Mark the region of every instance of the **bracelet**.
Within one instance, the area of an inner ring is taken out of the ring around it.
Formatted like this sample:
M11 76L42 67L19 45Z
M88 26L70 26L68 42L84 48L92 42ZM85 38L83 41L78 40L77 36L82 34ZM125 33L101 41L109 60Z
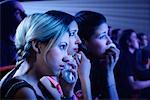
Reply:
M61 100L73 100L74 99L74 95L70 97L61 96Z

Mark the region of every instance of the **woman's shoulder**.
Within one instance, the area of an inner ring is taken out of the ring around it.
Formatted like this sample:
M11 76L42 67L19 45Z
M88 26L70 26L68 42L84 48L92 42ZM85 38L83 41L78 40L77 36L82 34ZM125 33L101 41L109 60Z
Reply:
M17 91L16 92L14 95L14 98L18 98L31 99L36 99L37 97L34 91L32 91L34 90L28 87L23 87L21 88Z
M11 79L2 85L1 89L2 91L1 90L3 98L7 98L10 99L15 97L19 97L18 98L22 96L23 98L23 96L30 97L32 94L32 99L35 95L36 98L36 93L33 87L28 83L24 80L15 78L13 78Z

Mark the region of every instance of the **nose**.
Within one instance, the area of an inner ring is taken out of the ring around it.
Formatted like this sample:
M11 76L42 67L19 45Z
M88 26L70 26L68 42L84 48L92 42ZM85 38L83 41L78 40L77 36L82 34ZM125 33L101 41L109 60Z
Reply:
M68 55L69 56L65 56L62 60L64 62L69 62L73 60L74 58L73 57Z
M76 42L74 43L79 44L83 43L82 42L79 36L77 34L76 36Z
M108 45L112 43L112 41L110 37L108 36L107 35L107 40L106 45Z

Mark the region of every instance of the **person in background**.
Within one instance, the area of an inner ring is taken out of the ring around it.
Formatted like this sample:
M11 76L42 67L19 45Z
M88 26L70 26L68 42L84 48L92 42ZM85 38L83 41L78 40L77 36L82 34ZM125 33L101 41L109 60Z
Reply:
M92 98L95 99L101 99L99 98L107 99L111 99L118 100L118 95L116 89L115 80L113 70L116 63L118 59L119 55L119 51L112 42L112 41L108 35L108 27L105 16L99 13L91 11L79 11L75 16L77 23L78 23L79 31L78 35L82 41L81 49L85 52L86 56L90 59L91 65L91 69L90 76L91 84Z
M139 40L139 45L141 49L142 49L148 46L148 38L146 34L144 33L138 33L137 36Z
M58 80L62 88L63 94L63 96L62 97L58 95L58 99L72 98L74 96L73 91L74 84L76 83L77 78L76 63L72 61L67 52L69 44L69 38L68 25L71 24L66 21L67 20L64 21L65 18L59 19L53 16L49 16L46 14L32 14L24 19L20 24L17 29L16 35L15 38L15 44L18 51L18 60L16 66L16 67L7 77L1 86L2 98L7 99L46 99L47 97L42 90L41 91L39 80L44 76L49 76L47 75L56 76ZM69 71L71 71L75 81L71 84L67 83L62 76L62 71L60 70L64 69L64 66L69 66ZM14 74L17 70L21 70L23 72L15 76ZM52 93L56 93L55 89Z
M137 34L139 41L140 48L142 53L142 63L145 64L146 69L149 69L150 71L150 50L149 46L148 42L149 44L148 40L148 36L144 33L140 33L138 34Z
M15 0L6 0L1 2L0 1L1 14L0 23L1 21L0 28L0 57L1 57L0 60L0 67L11 65L15 65L16 59L16 53L17 51L14 44L14 36L16 32L16 29L20 22L26 17L25 10L24 11L23 7L20 2L19 2Z
M113 30L112 26L108 26L108 34L111 38L112 30Z
M117 48L121 48L119 46L119 40L121 36L122 31L120 30L122 29L114 29L113 31L112 29L111 38L113 42L117 47Z
M119 43L121 51L120 56L118 62L116 66L116 70L115 70L117 74L116 73L117 82L117 86L119 97L122 99L130 99L134 97L135 96L141 98L147 98L149 94L150 82L150 74L148 70L145 70L145 69L141 63L141 53L139 50L139 45L137 37L137 33L133 30L131 29L127 29L125 30L124 30L120 39ZM140 95L142 94L143 91L145 96ZM140 91L141 93L139 94L136 92ZM146 88L146 92L145 90Z

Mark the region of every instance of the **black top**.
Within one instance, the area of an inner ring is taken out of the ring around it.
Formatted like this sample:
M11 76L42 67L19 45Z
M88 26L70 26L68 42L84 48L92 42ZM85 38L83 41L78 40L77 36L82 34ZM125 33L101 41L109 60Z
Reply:
M133 76L135 80L149 80L150 78L150 72L144 68L144 65L142 63L142 54L141 50L137 50L132 54L128 51L121 51L120 56L115 68L115 72L116 84L118 92L119 97L122 98L131 98L134 94L135 91L133 91L131 85L129 83L128 78L129 76Z
M136 60L134 56L134 54L132 54L128 51L123 51L125 52L121 52L120 55L119 59L116 65L115 69L116 77L115 75L116 79L116 85L118 92L119 97L122 98L131 98L133 93L133 91L130 85L128 80L128 76L134 76L135 78L135 71L133 66L135 66L136 62L135 62Z
M1 90L1 99L13 99L13 97L18 90L24 87L26 87L31 88L34 92L38 100L43 100L43 98L41 96L37 95L37 94L34 88L28 83L24 80L19 79L15 78L13 78L7 81L7 82L2 85Z

